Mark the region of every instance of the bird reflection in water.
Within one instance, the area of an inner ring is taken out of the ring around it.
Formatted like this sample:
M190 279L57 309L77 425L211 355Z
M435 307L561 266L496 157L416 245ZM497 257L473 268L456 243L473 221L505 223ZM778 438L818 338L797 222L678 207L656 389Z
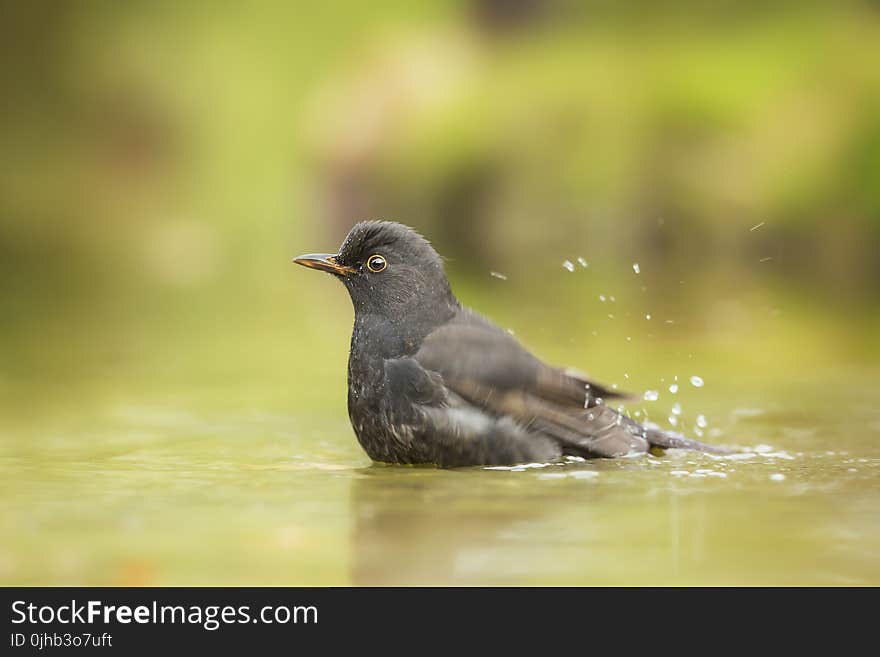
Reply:
M441 471L423 467L411 468L372 466L363 470L353 481L351 490L352 548L351 578L353 585L481 585L522 583L537 573L546 573L561 566L552 554L560 548L552 532L537 543L532 540L542 527L558 525L559 511L573 502L565 500L567 488L551 485L539 490L521 480L522 473L490 473L480 469ZM581 490L580 505L598 502L604 495L595 487L579 481ZM479 496L472 495L475 486L479 488ZM584 554L583 545L577 551Z

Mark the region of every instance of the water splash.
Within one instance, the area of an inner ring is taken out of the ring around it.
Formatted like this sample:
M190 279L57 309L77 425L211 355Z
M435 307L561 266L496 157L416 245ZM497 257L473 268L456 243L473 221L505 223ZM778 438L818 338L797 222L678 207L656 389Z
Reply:
M530 469L542 469L557 464L551 463L528 463L526 464L522 464L506 466L489 466L482 468L485 470L521 472Z

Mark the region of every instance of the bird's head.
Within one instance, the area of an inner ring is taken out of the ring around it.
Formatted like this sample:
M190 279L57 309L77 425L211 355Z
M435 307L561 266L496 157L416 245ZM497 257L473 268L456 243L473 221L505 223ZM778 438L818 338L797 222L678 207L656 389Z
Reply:
M293 259L295 263L332 274L343 282L350 294L356 313L380 315L395 324L403 320L420 322L446 321L458 305L450 289L441 258L426 239L412 229L399 223L382 221L367 221L356 224L349 233L336 254L306 254Z

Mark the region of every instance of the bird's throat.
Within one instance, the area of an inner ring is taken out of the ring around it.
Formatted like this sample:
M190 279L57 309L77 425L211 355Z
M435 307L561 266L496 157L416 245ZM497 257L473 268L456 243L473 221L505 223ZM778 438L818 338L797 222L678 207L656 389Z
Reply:
M444 304L429 307L414 305L408 308L401 308L402 312L396 316L356 309L351 344L353 352L364 351L375 357L384 359L410 356L417 352L424 338L440 326L446 323L455 316L456 306Z

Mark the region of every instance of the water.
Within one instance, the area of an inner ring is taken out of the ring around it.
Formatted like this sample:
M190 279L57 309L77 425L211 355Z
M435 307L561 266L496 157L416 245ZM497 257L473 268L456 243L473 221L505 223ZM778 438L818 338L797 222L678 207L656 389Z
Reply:
M0 579L6 584L162 585L528 584L880 584L880 408L869 382L835 396L830 385L819 399L808 382L772 397L758 390L712 395L706 387L683 406L682 420L694 426L704 412L718 431L712 441L748 446L751 451L727 457L670 451L665 456L570 462L523 468L445 470L374 465L361 453L340 408L290 412L267 388L266 397L231 382L212 391L120 391L87 401L75 397L38 416L6 417L0 462ZM229 401L246 395L248 404Z

